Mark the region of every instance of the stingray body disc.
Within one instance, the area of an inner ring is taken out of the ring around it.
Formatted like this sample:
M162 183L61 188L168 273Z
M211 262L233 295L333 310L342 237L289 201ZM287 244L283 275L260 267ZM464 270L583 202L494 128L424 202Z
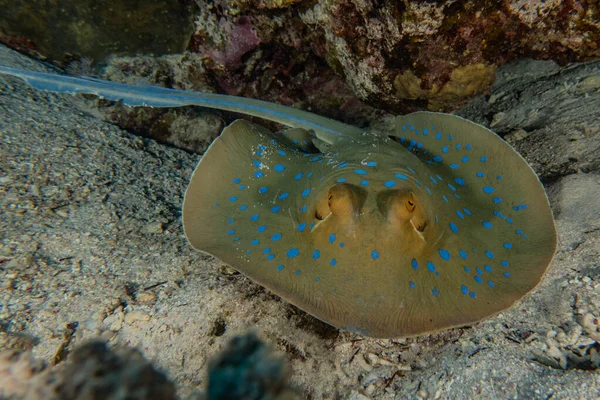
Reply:
M327 153L304 153L279 141L265 129L241 120L233 123L212 144L195 171L184 200L183 217L185 234L193 247L217 257L295 305L335 327L375 337L405 337L475 322L508 308L538 284L554 254L556 243L554 222L543 187L530 167L508 144L487 129L454 116L432 113L418 113L398 118L397 140L369 133L353 136L333 144Z

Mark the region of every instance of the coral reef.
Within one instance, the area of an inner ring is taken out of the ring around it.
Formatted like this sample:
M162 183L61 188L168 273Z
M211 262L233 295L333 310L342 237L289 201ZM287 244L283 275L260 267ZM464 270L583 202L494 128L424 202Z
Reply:
M189 1L172 0L162 1L139 1L85 0L74 3L68 2L55 3L44 0L0 0L0 42L8 44L16 48L45 57L60 64L82 57L87 57L101 63L108 55L119 54L142 54L146 53L161 54L179 53L185 50L193 29L193 3Z

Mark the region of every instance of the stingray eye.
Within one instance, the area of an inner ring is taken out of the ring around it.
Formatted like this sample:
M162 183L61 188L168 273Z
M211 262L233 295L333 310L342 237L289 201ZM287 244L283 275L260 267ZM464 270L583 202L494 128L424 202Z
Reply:
M406 199L405 204L406 208L409 212L413 212L415 208L415 203L411 200L413 199Z

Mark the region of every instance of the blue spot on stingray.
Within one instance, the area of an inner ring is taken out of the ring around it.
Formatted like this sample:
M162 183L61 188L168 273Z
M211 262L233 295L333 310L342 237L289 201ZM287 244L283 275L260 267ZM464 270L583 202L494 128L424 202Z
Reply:
M309 227L309 230L312 230L313 226L314 228L315 222L312 222Z
M473 147L472 146L471 144L467 144L465 147L466 150L469 150Z
M332 245L334 243L336 239L336 235L335 233L331 233L329 237L329 241Z
M299 249L297 248L292 248L288 250L286 254L288 258L293 258L299 255Z
M464 213L468 216L471 216L471 214L470 210L466 209L468 208L463 208Z
M346 182L346 178L340 178L335 182L339 183L343 183Z
M455 178L454 180L456 184L461 185L459 186L464 186L465 184L465 180L462 178Z
M273 213L277 213L280 209L281 207L277 205L273 207L272 206L271 211Z
M466 259L468 258L468 256L467 252L463 250L459 250L459 254L461 258Z
M310 157L309 162L313 162L317 161L322 157L320 156L316 156L311 158Z
M490 287L494 287L495 285L493 281L487 281L487 283Z
M230 220L229 218L227 222L230 224L234 222L234 220L232 217Z
M235 240L233 241L238 241L242 238L239 237L237 237L233 239Z
M243 205L239 207L239 210L244 211L249 207L247 205Z
M282 150L278 150L277 153L282 156L286 156L286 152Z
M467 286L463 285L461 287L461 292L463 295L467 295L469 291Z
M439 290L437 288L433 288L432 291L433 296L438 297L440 294Z
M307 223L305 222L303 222L299 224L297 228L298 231L303 232L305 229L307 225Z
M442 149L442 153L447 153L448 151L448 146L444 146Z
M237 196L232 196L228 199L232 202L234 202L238 200Z
M296 277L297 276L301 274L301 270L297 270L295 273Z
M502 274L506 277L510 277L512 275L508 272L505 272Z
M480 172L482 171L478 172L477 171L476 176L480 178L483 177L484 177L485 173L484 175L484 172Z
M360 182L363 186L367 186L369 185L369 181L365 180L361 180L361 182Z
M259 219L259 215L257 214L255 214L251 216L250 219L252 221L257 221Z
M284 269L284 265L278 265L277 270L280 271Z
M501 180L502 178L502 176L500 175L496 177L497 180Z
M242 190L246 189L247 186L243 185L241 185L240 184L239 189Z
M492 272L492 268L488 265L484 265L485 272L486 271L490 273Z
M468 156L463 156L461 160L464 164L465 163L468 162L469 158Z
M435 215L435 222L438 223L438 217L439 216Z
M463 214L460 210L456 210L456 211L457 216L461 219L464 219L464 215Z
M434 273L436 268L435 266L431 261L427 261L427 268L430 272Z
M415 182L418 186L422 186L422 184L419 180L415 180Z
M497 204L501 203L502 201L503 200L499 197L495 197L494 199L493 197L493 202Z
M442 136L443 135L439 132L437 132L436 137L435 136L436 140L441 140Z
M516 211L523 210L521 209L526 209L527 207L527 205L526 204L523 204L519 205L513 206L513 210Z
M281 164L277 164L274 166L274 170L277 172L283 172L285 170L285 166Z
M486 250L485 253L486 256L491 259L494 259L495 257L494 253L489 250Z
M480 158L481 162L485 163L487 161L487 157L485 156L484 156Z
M465 272L470 273L470 269L466 266L462 267L464 268Z
M257 229L257 232L261 232L265 231L267 227L265 225L261 225L263 226L259 226Z
M430 189L426 186L427 187L425 187L427 192L428 192L429 195L432 195L432 193Z
M246 250L245 254L247 255L251 254L251 250Z
M425 137L428 133L428 129L426 128L424 128L422 132Z
M213 205L216 207L219 207L220 205L221 204L217 203Z
M489 222L487 221L483 221L482 224L485 228L490 229L494 226Z
M449 188L453 191L456 191L456 188L452 185L449 183L447 184Z
M307 175L307 178L311 178L313 175L312 171L311 173L310 171Z
M281 233L277 233L273 235L271 239L274 241L278 241L282 238L282 234Z
M457 234L459 233L459 229L457 225L453 222L450 222L449 224L451 231Z
M406 180L408 179L406 175L398 173L394 175L397 179Z
M520 235L523 234L523 230L519 229L518 228L515 232Z
M369 161L365 164L370 167L374 167L378 165L378 163L374 161Z
M262 178L264 175L265 174L261 171L256 171L254 174L255 178Z
M345 244L344 242L340 242L339 245L340 248L344 248Z
M235 230L229 230L227 233L227 235L233 235L235 232Z
M506 222L510 224L514 221L510 218L507 218L506 221Z
M459 143L458 144L457 143L455 147L457 150L461 148L461 144Z
M496 210L492 213L502 219L506 218L505 217L502 213Z
M437 184L437 183L436 179L432 176L430 176L430 180L435 184Z
M490 194L494 192L494 188L490 186L485 186L483 189L483 190L486 194Z
M413 258L411 262L411 265L414 270L418 270L418 262L417 260Z
M454 193L454 197L458 199L460 199L460 196L456 193Z
M301 172L299 173L294 176L294 180L299 180L303 177L303 173Z
M262 165L263 164L259 161L252 159L252 163L253 163L255 167L260 168Z
M320 257L320 252L319 250L315 250L312 255L313 259L319 259Z
M397 182L389 180L391 181L386 181L384 184L384 186L390 188L396 185L396 183Z
M452 140L453 139L453 135L450 134L448 137L449 140Z
M379 258L379 254L377 250L374 250L371 252L371 256L373 260L377 260Z
M505 242L503 245L504 248L508 249L512 249L513 245L511 243Z
M257 239L253 239L251 242L252 245L257 245L261 242Z
M337 261L334 257L332 260L331 258L330 264L331 266L335 266L337 263Z
M264 254L269 254L271 252L271 248L265 248L263 251Z
M424 148L423 147L423 143L422 142L418 142L417 144L417 148L420 149Z
M302 193L302 197L306 197L308 196L310 192L310 188L306 188Z
M316 282L320 281L320 277L315 277L315 281L318 281Z
M301 209L301 213L305 213L307 209L307 207L308 206L304 205L303 206Z
M433 161L438 162L438 163L443 161L443 158L441 156L437 155L432 158Z
M416 285L415 282L411 281L409 283L410 288L415 288Z
M287 198L289 195L289 193L285 192L281 194L278 197L279 200L283 200Z
M264 186L258 189L258 193L263 194L267 192L268 192L268 187Z
M480 284L482 283L482 279L480 275L476 275L474 278L476 282L476 283Z
M440 248L439 253L442 258L443 259L447 261L450 260L450 253L445 249L441 249Z
M234 184L239 184L241 182L240 178L234 178L233 181Z
M367 171L360 169L355 169L354 172L355 173L359 175L366 175L367 173Z
M448 200L446 196L444 195L442 195L443 200L447 203L448 203Z
M341 163L341 164L336 167L338 168L344 168L348 166L348 163L346 162L345 162Z
M436 174L436 177L439 179L437 180L443 181L443 178L438 174Z
M508 267L510 265L508 261L503 260L502 259L501 264L503 267Z

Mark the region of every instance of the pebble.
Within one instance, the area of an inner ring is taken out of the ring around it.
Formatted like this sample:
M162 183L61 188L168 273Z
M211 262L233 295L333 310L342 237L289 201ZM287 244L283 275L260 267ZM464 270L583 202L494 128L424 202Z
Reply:
M151 303L155 301L156 301L156 295L155 295L152 293L141 293L136 296L136 301L140 303Z
M150 319L150 315L141 311L134 311L127 313L125 316L125 322L129 324L139 321L149 321Z

